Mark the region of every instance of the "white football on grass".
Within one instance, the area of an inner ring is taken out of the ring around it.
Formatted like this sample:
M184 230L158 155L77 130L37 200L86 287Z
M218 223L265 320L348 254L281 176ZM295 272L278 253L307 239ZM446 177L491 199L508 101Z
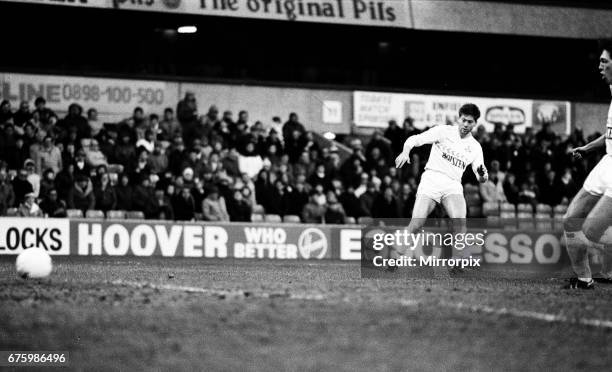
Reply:
M52 268L52 261L50 255L42 248L30 248L25 250L19 254L16 260L16 270L18 275L24 279L31 278L44 278L50 275Z

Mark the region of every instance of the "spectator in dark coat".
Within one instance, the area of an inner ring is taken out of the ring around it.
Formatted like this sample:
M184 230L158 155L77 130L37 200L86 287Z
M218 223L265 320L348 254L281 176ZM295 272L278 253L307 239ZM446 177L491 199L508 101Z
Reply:
M27 176L28 178L28 173L26 169L21 169L16 177L12 180L12 187L14 191L15 197L15 205L18 205L24 201L24 197L26 194L33 193L33 188L32 184L28 181Z
M372 216L374 202L378 196L378 193L375 186L373 182L368 182L367 186L367 190L359 198L362 212L362 216Z
M28 122L32 119L32 114L30 110L29 101L22 101L19 106L19 110L14 113L13 118L13 123L16 127L21 128Z
M134 187L132 195L132 206L133 210L142 211L147 219L153 218L156 211L156 206L154 200L154 194L153 190L150 186L150 181L148 176L142 176L138 185Z
M7 209L12 208L15 204L15 195L12 184L8 182L7 175L6 171L4 169L0 169L0 216L6 215Z
M375 199L372 205L372 217L377 218L399 218L399 210L397 200L395 197L391 188L386 188L383 193L378 195Z
M74 168L74 163L67 163L68 165L64 167L64 169L57 174L55 178L55 187L58 192L58 196L60 200L67 201L69 191L73 184L75 179Z
M110 179L108 173L105 173L100 176L99 182L94 185L94 193L96 201L96 209L106 212L109 210L114 210L117 204L117 200L114 188L110 184Z
M301 215L305 205L308 203L309 197L306 187L305 183L298 181L295 186L287 190L286 204L287 208L286 210L286 214L299 216Z
M40 122L45 126L47 126L54 123L58 118L54 111L46 107L46 100L42 97L37 97L34 102L35 108L34 112L38 115Z
M9 100L3 100L0 104L0 125L6 123L13 122L13 117L14 115L11 109L11 105Z
M294 132L298 132L300 137L304 135L306 131L304 126L299 122L298 115L295 113L291 113L289 116L289 120L283 125L282 130L283 134L283 138L286 143L290 141L295 137Z
M51 189L43 200L40 204L40 207L45 215L52 218L62 218L67 216L66 209L66 205L63 201L58 199L58 193L56 189Z
M325 223L330 224L345 224L346 214L343 207L338 201L336 195L333 191L327 191L327 206L325 214Z
M172 200L172 206L174 211L175 217L174 215L175 220L184 221L190 221L194 219L195 214L195 206L194 201L189 188L185 187L181 189L180 194L174 196Z
M86 176L78 175L68 195L68 199L67 204L69 209L80 209L84 215L87 210L93 210L95 207L95 197L93 191L93 187L91 181Z
M152 218L159 220L174 220L174 214L171 201L169 197L165 195L165 190L160 188L156 188L155 193L155 206L156 208Z
M354 192L354 188L352 185L348 185L346 190L339 196L339 200L341 203L345 211L347 216L350 216L357 219L362 215L361 205L359 200L356 196Z
M512 173L508 173L505 178L503 185L504 193L509 203L517 205L519 201L519 194L520 190L516 182L516 176Z
M133 189L130 183L129 175L123 173L119 178L119 184L114 187L115 191L116 199L116 203L115 208L118 210L124 210L129 211L133 210Z
M83 108L79 105L74 103L69 106L68 110L68 114L57 124L65 134L72 132L76 132L77 140L84 138L91 138L91 129L89 123L87 119L83 114Z
M233 191L232 199L229 200L227 204L227 211L230 217L230 221L237 222L251 222L252 208L244 198L241 190L237 189Z

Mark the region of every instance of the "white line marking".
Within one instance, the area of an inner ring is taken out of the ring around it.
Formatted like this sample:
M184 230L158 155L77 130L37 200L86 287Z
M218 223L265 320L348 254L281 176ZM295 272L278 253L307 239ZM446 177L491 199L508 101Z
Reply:
M516 317L533 319L547 322L566 323L584 325L605 328L612 328L612 321L608 320L580 318L571 318L563 315L516 309L506 308L498 308L487 306L469 305L461 303L449 303L443 302L439 304L448 308L460 310L467 310L471 312L477 312L496 315L507 315Z
M564 323L596 327L599 328L612 328L612 320L580 318L571 318L563 315L508 308L499 308L488 306L474 305L470 305L459 302L458 303L440 302L427 302L409 299L400 299L399 302L402 306L411 307L428 304L435 306L442 306L450 309L497 315L517 317L555 323ZM324 294L316 293L291 294L287 292L254 292L237 290L233 291L208 289L207 288L166 284L159 285L129 281L116 280L109 283L113 285L125 286L142 289L148 288L162 290L178 291L188 293L198 293L226 298L282 298L298 300L317 301L328 299Z

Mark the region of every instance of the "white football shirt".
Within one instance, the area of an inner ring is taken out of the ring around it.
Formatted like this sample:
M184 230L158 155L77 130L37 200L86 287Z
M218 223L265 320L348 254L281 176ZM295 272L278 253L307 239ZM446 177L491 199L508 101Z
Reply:
M611 105L609 109L608 114L606 126L605 138L606 148L606 152L608 155L612 155L612 102ZM612 93L612 84L610 87Z
M471 164L474 174L478 177L477 168L484 164L483 153L480 143L470 134L463 138L460 137L458 125L438 125L418 135L409 138L409 141L413 142L414 146L421 146L425 144L432 144L430 155L427 163L424 169L440 172L446 175L452 179L460 182L463 174L467 166Z

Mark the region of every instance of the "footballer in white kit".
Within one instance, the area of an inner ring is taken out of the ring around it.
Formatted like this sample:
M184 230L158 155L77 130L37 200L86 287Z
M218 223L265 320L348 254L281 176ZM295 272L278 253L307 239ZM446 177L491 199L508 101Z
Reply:
M572 200L564 217L564 226L567 250L576 277L571 279L567 288L593 289L593 276L590 269L588 257L588 248L592 243L604 243L604 263L601 274L595 276L596 281L607 283L612 283L612 254L611 249L612 241L604 236L605 232L612 224L612 103L608 112L605 134L584 146L576 148L572 150L575 157L580 157L592 151L605 146L606 154L589 174L583 186ZM612 93L612 41L605 41L602 46L602 50L599 61L599 71L603 80L609 85Z
M488 178L488 173L484 165L482 149L479 143L471 134L480 116L480 112L477 106L473 104L465 104L459 110L458 125L442 125L436 126L421 134L410 137L406 140L402 153L396 158L396 167L399 168L410 161L410 152L412 148L428 144L432 144L431 152L418 188L410 222L405 231L410 234L418 233L437 204L442 204L451 220L454 233L466 233L466 223L465 218L467 213L461 178L466 168L470 165L480 183L486 182ZM407 246L389 249L390 258L396 258L406 252ZM452 256L467 258L470 254L468 249L461 251L453 249ZM387 269L393 271L393 266Z
M462 176L466 168L470 165L480 183L487 182L488 174L484 163L481 145L471 134L480 116L480 112L477 106L473 104L465 104L459 109L459 125L442 125L436 126L421 134L410 137L405 142L403 151L396 159L396 167L399 168L410 161L410 152L412 148L428 144L432 144L431 152L418 188L409 230L417 231L437 204L441 204L445 209L449 217L462 219L466 217L466 205L461 182Z

